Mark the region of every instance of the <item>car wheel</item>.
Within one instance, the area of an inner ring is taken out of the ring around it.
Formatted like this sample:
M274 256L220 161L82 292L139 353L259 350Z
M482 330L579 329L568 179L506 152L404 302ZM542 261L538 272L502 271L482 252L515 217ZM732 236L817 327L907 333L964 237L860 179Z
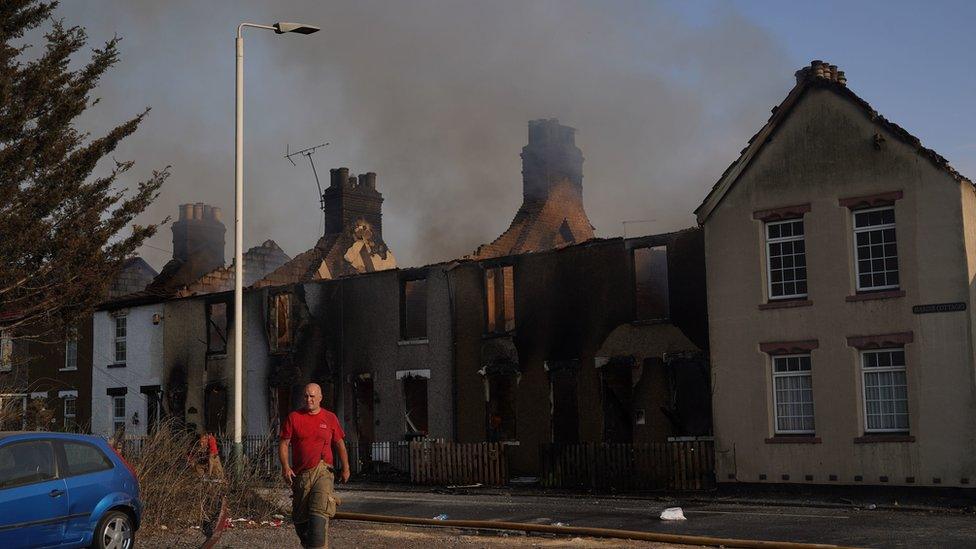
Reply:
M119 511L109 511L99 522L94 533L93 542L94 549L131 549L134 547L135 535L131 519L127 514Z

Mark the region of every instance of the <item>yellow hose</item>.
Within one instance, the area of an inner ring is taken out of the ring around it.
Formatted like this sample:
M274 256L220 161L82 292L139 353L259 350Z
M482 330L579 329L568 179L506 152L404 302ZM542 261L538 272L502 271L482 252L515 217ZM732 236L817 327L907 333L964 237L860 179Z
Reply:
M340 512L333 518L340 520L352 520L387 523L430 526L504 530L606 538L623 539L692 545L717 546L735 548L793 549L845 549L836 545L755 540L735 539L701 536L646 532L603 528L560 526L498 521L468 520L440 520L409 517Z

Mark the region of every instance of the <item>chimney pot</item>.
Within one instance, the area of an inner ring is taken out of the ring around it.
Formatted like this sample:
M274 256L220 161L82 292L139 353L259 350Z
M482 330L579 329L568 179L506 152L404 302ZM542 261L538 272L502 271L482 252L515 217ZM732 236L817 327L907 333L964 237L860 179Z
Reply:
M338 169L334 168L330 170L330 186L333 187L339 186Z
M203 219L203 215L204 203L195 203L193 206L193 214L192 219L198 220Z
M365 178L365 185L367 189L376 190L376 172L368 172L364 174Z
M184 220L191 219L193 214L193 204L183 204L179 206L179 220Z
M338 170L338 181L340 184L344 184L348 183L349 175L349 169L345 167L339 167Z
M222 222L222 212L220 208L218 207L212 207L211 209L213 221Z

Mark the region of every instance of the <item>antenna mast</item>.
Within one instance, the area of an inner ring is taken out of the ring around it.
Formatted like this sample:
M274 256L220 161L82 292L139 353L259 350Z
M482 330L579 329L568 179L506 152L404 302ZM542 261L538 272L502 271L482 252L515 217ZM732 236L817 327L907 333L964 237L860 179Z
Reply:
M283 156L296 167L297 165L292 157L298 155L304 156L309 160L315 179L318 191L318 195L320 203L320 209L324 211L324 199L323 199L321 186L314 163L312 156L315 153L316 149L330 145L326 142L318 145L293 152L290 152L288 143L286 146L286 154Z

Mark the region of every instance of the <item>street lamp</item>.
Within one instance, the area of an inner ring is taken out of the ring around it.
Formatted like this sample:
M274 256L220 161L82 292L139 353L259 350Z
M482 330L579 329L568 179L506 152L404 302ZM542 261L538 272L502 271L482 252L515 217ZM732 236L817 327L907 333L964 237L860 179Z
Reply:
M292 33L311 34L321 29L311 25L289 22L279 22L272 25L264 25L244 22L238 26L236 38L236 138L235 161L235 247L234 272L235 276L234 319L235 338L234 347L233 456L236 468L243 464L242 429L243 395L243 235L243 213L244 209L243 192L243 39L242 32L245 27L249 27L272 30L277 34Z

